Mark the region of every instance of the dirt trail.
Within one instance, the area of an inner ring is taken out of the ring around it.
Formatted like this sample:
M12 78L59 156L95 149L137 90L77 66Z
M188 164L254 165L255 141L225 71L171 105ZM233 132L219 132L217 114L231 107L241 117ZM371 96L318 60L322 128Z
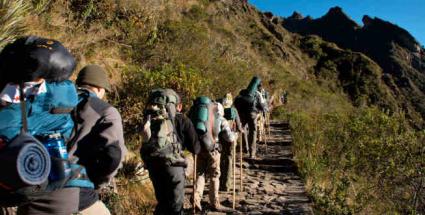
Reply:
M244 167L244 177L243 192L239 192L239 160L237 163L236 185L237 189L236 211L232 214L242 214L259 215L266 214L270 215L285 214L313 214L311 206L311 202L306 194L303 182L298 175L296 164L293 159L292 148L292 139L288 124L283 122L275 122L271 123L271 132L267 139L267 148L264 143L260 143L258 147L258 158L255 160L250 160L245 157L243 165ZM221 192L220 198L223 206L232 207L232 193ZM207 189L204 195L203 209L207 209L202 214L224 214L226 213L212 212L208 211ZM189 196L191 191L192 189L188 189Z

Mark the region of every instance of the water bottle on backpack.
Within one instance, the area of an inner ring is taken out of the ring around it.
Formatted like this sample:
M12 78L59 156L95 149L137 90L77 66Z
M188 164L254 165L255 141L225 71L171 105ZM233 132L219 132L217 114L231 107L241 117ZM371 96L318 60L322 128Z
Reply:
M67 177L71 174L71 170L70 165L68 159L68 154L64 139L60 133L57 133L49 135L48 136L43 142L43 144L47 149L51 157L52 161L51 171L49 175L49 180L52 181L57 181L63 179Z

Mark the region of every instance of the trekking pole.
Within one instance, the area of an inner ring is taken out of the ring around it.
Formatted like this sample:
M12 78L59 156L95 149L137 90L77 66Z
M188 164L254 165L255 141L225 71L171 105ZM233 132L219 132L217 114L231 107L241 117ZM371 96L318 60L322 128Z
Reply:
M195 153L193 157L194 162L193 167L193 192L192 196L193 202L192 201L193 207L193 213L194 215L196 214L195 197L196 188L196 184L197 174L196 176L197 170L196 172L197 166L197 156Z
M233 210L235 209L236 203L236 150L237 140L235 140L233 146L232 145L233 149L232 157L233 163L232 162L233 169Z
M241 139L240 144L240 192L243 192L243 149L242 144L243 146L243 142Z
M270 123L270 114L269 111L266 115L266 122L267 126L266 135L265 143L265 147L266 155L268 150L267 137L270 137L270 128L271 130Z

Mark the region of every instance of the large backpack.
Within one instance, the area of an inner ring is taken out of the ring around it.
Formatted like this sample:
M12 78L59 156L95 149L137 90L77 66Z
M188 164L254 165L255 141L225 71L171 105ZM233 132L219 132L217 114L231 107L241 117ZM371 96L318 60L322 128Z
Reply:
M200 142L202 147L205 151L212 151L215 146L215 136L218 135L217 127L219 122L215 118L216 106L208 97L204 96L199 96L201 97L196 98L189 112L189 116L192 122L199 137Z
M140 151L142 159L145 163L160 162L170 166L185 166L187 165L182 153L182 147L176 131L174 123L175 111L175 103L177 100L177 94L173 91L169 89L156 89L151 91L149 96L147 105L144 112L145 121L143 131L143 143Z
M250 111L255 109L258 104L256 102L256 96L258 88L261 82L260 78L259 78L255 76L251 81L246 89L241 90L239 94L235 99L234 103L237 109L240 110L246 110Z
M67 186L74 187L79 174L84 172L83 167L74 165L75 164L69 160L66 152L71 143L69 139L74 127L73 121L70 113L77 103L77 96L75 86L69 81L60 82L46 83L47 92L26 100L20 97L21 102L10 104L0 109L0 137L4 140L5 144L0 150L0 161L3 167L0 179L0 206L14 206L22 204L47 193ZM20 95L22 95L23 84L21 84L20 91ZM90 185L83 187L93 187Z

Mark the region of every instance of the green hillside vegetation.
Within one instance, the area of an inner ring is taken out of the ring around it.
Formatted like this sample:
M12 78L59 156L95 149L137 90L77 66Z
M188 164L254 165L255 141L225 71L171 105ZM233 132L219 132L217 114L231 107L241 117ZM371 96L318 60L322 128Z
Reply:
M295 140L295 156L318 214L379 214L390 212L401 214L413 214L425 211L424 183L425 151L423 144L425 132L412 129L403 111L399 110L394 96L390 94L380 67L365 55L340 48L317 37L305 37L289 32L282 27L271 22L267 17L244 1L226 0L221 1L205 0L176 1L172 0L87 0L54 0L48 1L34 0L17 7L20 12L12 16L15 21L0 19L0 29L10 29L7 34L0 37L1 45L20 34L34 34L60 40L75 54L79 61L78 69L89 63L99 64L107 69L115 89L109 98L121 111L125 126L127 145L136 155L141 144L139 134L145 98L150 89L157 87L172 87L183 95L186 110L190 105L191 100L200 94L219 98L229 91L235 95L246 86L253 75L261 75L267 88L278 96L284 89L289 92L289 104L276 108L273 114L275 118L289 120ZM119 175L119 195L104 197L113 214L144 214L150 211L155 203L151 185L132 181L133 168L139 159L137 155L128 161ZM10 11L15 5L7 2L16 1L0 1L0 11Z

